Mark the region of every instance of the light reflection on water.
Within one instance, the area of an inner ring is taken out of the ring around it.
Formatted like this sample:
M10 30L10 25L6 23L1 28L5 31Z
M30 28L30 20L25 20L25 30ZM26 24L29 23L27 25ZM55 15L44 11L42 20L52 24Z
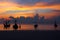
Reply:
M16 30L35 30L34 27L34 25L30 24L21 24L21 28L19 27L20 25L18 25L18 29ZM37 30L55 30L54 25L47 25L39 24L37 28ZM0 24L0 30L15 30L13 28L13 24L9 27L11 28L4 29L4 28L3 24ZM57 30L60 30L60 25L58 25Z

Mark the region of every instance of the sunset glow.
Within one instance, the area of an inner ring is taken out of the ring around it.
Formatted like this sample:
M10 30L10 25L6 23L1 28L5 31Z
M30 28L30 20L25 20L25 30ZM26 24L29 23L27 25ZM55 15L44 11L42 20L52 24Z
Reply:
M35 13L38 13L40 16L45 16L46 18L50 18L54 16L60 16L60 12L59 11L60 11L60 3L58 3L58 1L56 2L56 0L55 0L55 2L54 2L54 0L50 2L48 2L44 0L42 2L38 0L39 2L35 2L35 3L33 3L34 1L32 1L30 3L28 3L29 1L28 1L25 3L23 0L20 1L19 0L9 0L7 1L7 0L0 1L0 18L6 18L10 16L13 16L13 17L20 17L20 16L28 17L28 16L33 17L35 15ZM21 4L20 2L22 2ZM52 4L51 2L53 2ZM54 11L55 9L56 11ZM35 0L35 1L37 1ZM50 0L49 0L50 1ZM19 1L19 2L18 1ZM24 3L23 3L24 2ZM31 3L32 2L32 3ZM56 2L56 3L55 3ZM31 3L31 4L30 3ZM57 11L58 10L58 11Z

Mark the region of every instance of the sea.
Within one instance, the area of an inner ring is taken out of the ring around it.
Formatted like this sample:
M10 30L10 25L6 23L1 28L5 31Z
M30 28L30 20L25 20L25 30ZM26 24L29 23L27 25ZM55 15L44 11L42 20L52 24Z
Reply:
M60 30L60 25L58 25L56 29L55 28L53 24L38 24L38 27L35 29L38 30ZM34 25L35 24L18 24L18 26L17 30L35 30ZM9 28L6 29L6 27L5 29L3 24L0 24L0 31L3 30L15 30L13 27L14 24L11 24Z

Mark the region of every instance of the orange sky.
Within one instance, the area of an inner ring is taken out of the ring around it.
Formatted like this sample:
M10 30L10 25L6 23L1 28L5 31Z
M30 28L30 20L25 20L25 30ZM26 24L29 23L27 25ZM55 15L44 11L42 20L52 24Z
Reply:
M35 5L31 6L27 5L23 5L23 6L19 4L11 2L0 2L0 18L3 18L1 17L6 18L10 16L18 17L23 16L27 17L28 16L34 16L35 14L35 9L43 9L41 10L49 9L56 10L60 10L60 4L52 5L47 6L49 5L44 5L48 3L39 2L41 3L36 3ZM45 12L47 13L40 12L39 15L42 16L46 16L44 17L49 18L53 16L57 16L60 15L59 13L52 11L50 12ZM26 11L26 10L30 10L31 11ZM11 13L11 11L12 11L12 12ZM16 12L15 13L15 11L16 11ZM21 12L20 13L20 11L21 11Z

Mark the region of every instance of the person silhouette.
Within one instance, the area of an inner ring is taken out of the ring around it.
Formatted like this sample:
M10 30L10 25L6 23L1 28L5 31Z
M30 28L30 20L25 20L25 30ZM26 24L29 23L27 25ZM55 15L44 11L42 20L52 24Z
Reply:
M15 25L14 23L13 27L15 30L18 29L18 25L16 23L16 19L15 21Z
M55 31L58 26L56 22L56 20L54 24L55 29Z
M35 30L37 30L38 24L35 24L34 26Z

